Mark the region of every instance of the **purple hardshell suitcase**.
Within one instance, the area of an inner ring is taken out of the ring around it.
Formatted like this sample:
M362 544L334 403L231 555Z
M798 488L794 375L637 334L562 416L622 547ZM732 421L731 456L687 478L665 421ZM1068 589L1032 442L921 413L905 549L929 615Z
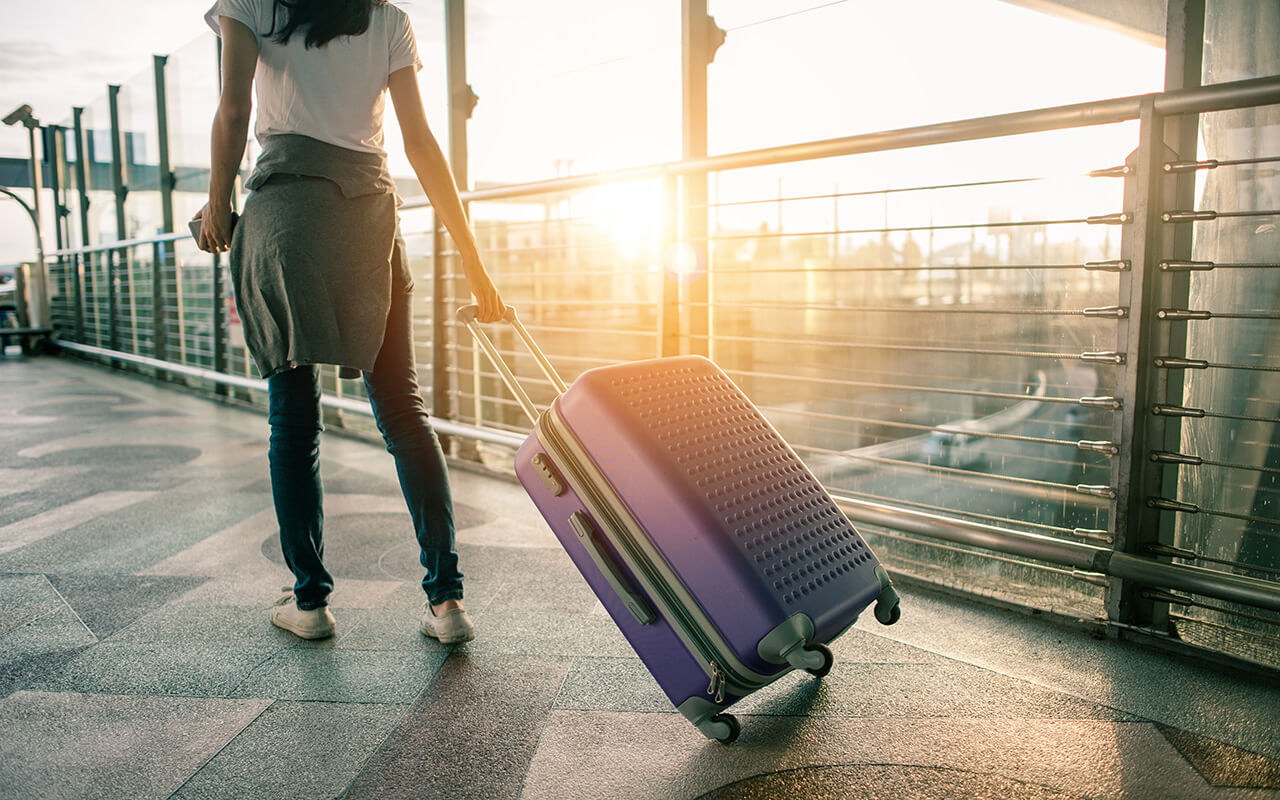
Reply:
M765 418L722 370L702 356L668 357L590 369L567 388L510 308L506 316L560 394L541 415L475 320L474 305L458 312L536 426L516 454L516 475L580 571L676 708L708 737L731 743L740 729L725 707L798 667L821 677L833 666L828 643L845 631L874 600L879 622L896 623L901 609L888 574L819 482Z

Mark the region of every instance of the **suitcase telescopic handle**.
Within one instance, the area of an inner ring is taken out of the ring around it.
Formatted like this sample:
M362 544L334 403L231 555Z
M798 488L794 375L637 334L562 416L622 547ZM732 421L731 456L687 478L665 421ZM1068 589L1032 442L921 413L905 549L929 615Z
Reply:
M515 397L531 422L537 424L538 412L530 397L493 343L481 327L477 318L478 306L473 303L457 309L456 316L468 329L477 343L497 370L505 384ZM560 394L568 388L547 357L538 346L520 320L514 307L508 306L502 320L510 323L534 358L539 368Z

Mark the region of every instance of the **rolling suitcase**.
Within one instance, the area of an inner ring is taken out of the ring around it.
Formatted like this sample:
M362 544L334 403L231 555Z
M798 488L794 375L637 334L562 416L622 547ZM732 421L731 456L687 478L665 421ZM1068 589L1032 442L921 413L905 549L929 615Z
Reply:
M805 465L742 392L711 360L698 356L668 357L590 369L567 388L511 308L506 317L560 395L541 415L476 320L474 305L457 312L536 427L516 453L516 475L592 589L676 708L706 736L728 744L738 737L739 723L724 708L798 667L821 677L833 666L827 644L846 630L873 601L877 620L887 625L900 618L899 600L885 569Z

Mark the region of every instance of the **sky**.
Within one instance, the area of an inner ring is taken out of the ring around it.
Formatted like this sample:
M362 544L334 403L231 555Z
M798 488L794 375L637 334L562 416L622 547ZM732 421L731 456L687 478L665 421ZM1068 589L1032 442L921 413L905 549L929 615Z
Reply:
M726 152L1157 90L1163 79L1163 52L1148 41L994 0L709 0L712 13L729 34L709 71L710 151ZM468 0L468 78L481 98L469 128L472 182L515 182L679 159L680 155L680 0ZM69 119L71 105L87 105L105 96L107 83L149 82L152 55L194 51L200 69L210 33L201 18L212 0L0 0L0 114L27 102L42 121L53 124ZM411 16L425 68L419 77L431 124L444 144L443 1L395 0ZM214 96L173 103L170 127L192 159L204 155ZM0 264L29 257L30 236L14 203L0 201ZM25 131L0 126L0 155L26 157ZM409 172L393 126L388 124L388 149L397 175ZM169 93L181 80L173 57ZM1080 160L1092 158L1077 146Z

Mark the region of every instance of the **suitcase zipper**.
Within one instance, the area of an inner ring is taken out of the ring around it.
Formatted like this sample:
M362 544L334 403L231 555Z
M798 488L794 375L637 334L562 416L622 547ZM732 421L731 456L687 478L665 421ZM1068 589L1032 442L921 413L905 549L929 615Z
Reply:
M767 685L771 679L753 680L732 667L730 659L721 659L720 654L728 650L716 646L673 594L646 554L637 546L626 527L617 523L610 508L581 472L561 434L548 420L557 416L554 403L541 418L539 427L545 435L546 443L564 466L566 477L572 476L579 489L578 494L601 521L609 520L609 527L616 531L627 560L638 566L638 571L656 591L651 592L663 613L678 631L683 632L712 680L706 694L719 698L715 702L722 702L729 683L746 690L745 694Z
M719 666L717 662L712 661L710 665L711 673L711 680L706 693L708 695L714 695L714 702L718 704L722 703L724 699L724 692L726 684L726 677L724 672Z

